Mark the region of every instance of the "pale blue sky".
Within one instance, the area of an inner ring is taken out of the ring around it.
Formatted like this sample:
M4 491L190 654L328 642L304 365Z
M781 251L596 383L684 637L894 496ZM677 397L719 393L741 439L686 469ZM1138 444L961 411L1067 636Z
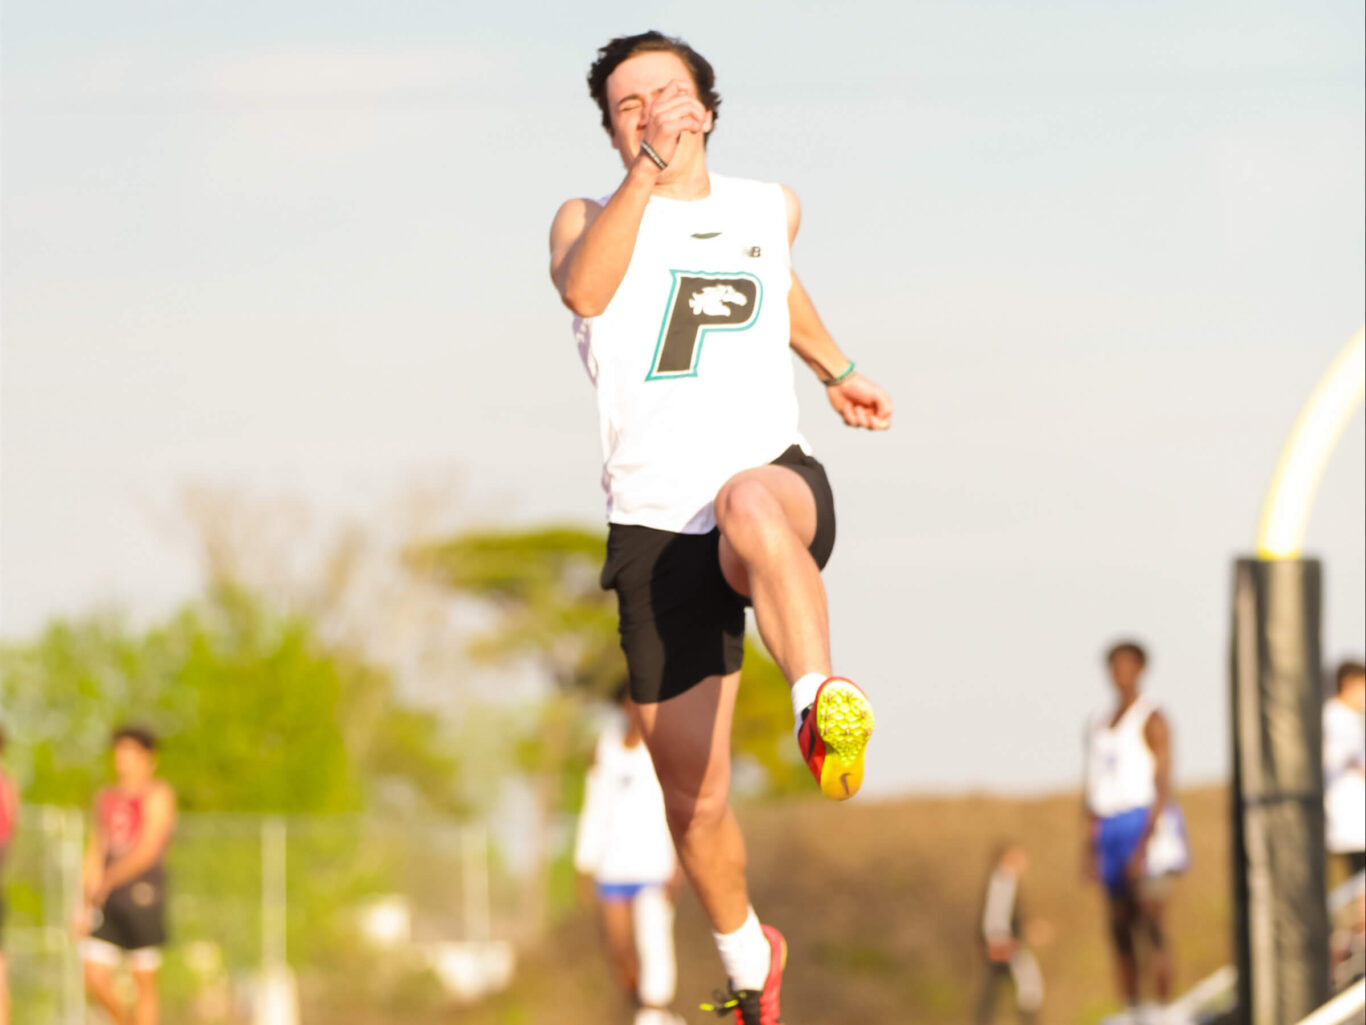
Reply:
M1361 322L1366 274L1361 3L861 3L501 5L454 3L74 3L9 0L3 11L3 125L0 631L21 636L51 615L114 599L151 613L195 589L195 560L166 522L185 481L300 495L325 513L368 508L413 481L461 473L471 521L600 520L594 401L546 274L545 230L561 199L610 192L620 175L582 81L596 47L611 35L655 26L687 37L715 63L724 103L710 154L718 171L786 181L806 206L794 260L836 338L898 402L896 428L876 437L843 429L803 378L803 427L834 479L842 531L828 575L838 667L877 696L881 730L869 757L874 788L1055 786L1075 780L1081 717L1106 696L1098 653L1115 633L1143 635L1156 651L1151 686L1174 715L1183 777L1214 778L1226 765L1225 662L1229 558L1250 547L1262 493L1287 430L1318 375ZM1359 415L1331 464L1309 537L1328 564L1327 652L1361 652L1366 611L1366 444Z

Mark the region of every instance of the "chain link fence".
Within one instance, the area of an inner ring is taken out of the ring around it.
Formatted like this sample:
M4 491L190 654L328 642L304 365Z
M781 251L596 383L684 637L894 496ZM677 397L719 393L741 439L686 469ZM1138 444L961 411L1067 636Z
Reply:
M527 884L502 861L482 826L443 821L384 821L358 817L272 817L220 814L182 814L168 859L170 940L161 977L164 1019L194 1025L307 1025L436 1020L456 1005L507 986L513 973L513 942L527 936ZM14 1021L38 1025L85 1025L80 959L70 927L78 907L85 818L77 809L28 807L8 859L5 884L9 907L5 941L14 999Z

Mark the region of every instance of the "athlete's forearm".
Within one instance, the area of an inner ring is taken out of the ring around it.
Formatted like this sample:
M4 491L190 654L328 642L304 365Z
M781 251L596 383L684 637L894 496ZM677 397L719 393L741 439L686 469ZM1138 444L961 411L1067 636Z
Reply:
M1149 813L1142 836L1142 840L1145 844L1153 835L1164 811L1172 798L1169 772L1159 769L1155 777L1155 798L1154 803Z
M1091 812L1089 808L1083 808L1083 854L1087 859L1094 854L1100 831L1100 817Z
M606 309L625 275L631 259L642 219L659 170L650 161L638 159L597 217L584 231L565 259L557 280L565 304L580 316L596 316Z
M135 880L156 864L162 853L160 846L139 847L114 861L105 873L102 888L106 893Z
M841 373L849 362L821 321L812 301L794 271L791 278L791 288L788 299L790 323L790 347L809 366L819 379L827 380Z
M103 844L96 839L88 845L82 861L82 870L81 874L83 889L88 893L93 890L98 889L102 882L105 870L105 853Z
M1143 836L1145 842L1151 837L1164 810L1172 799L1172 754L1170 737L1166 721L1155 713L1145 728L1145 738L1154 756L1154 803L1149 815Z

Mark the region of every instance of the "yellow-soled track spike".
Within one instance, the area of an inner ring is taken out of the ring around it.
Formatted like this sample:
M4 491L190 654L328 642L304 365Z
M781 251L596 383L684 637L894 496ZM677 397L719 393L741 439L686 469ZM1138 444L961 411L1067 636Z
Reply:
M825 744L826 750L820 784L823 794L833 800L845 800L856 794L862 785L864 772L864 754L875 725L871 704L861 690L851 682L840 678L833 678L823 684L814 709L817 731Z

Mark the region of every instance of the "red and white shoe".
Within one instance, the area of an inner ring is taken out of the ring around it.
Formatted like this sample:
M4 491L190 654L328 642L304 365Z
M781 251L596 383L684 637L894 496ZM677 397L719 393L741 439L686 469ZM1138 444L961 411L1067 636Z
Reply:
M786 940L776 928L765 925L761 928L770 945L771 953L770 966L763 990L735 990L713 994L713 1003L701 1004L701 1010L711 1011L722 1019L734 1011L736 1025L781 1025L780 996L782 977L787 957Z
M831 800L842 801L854 796L862 785L864 773L864 754L875 725L871 705L866 696L851 680L832 676L819 686L812 706L804 714L798 734L798 740L802 755L825 796Z

